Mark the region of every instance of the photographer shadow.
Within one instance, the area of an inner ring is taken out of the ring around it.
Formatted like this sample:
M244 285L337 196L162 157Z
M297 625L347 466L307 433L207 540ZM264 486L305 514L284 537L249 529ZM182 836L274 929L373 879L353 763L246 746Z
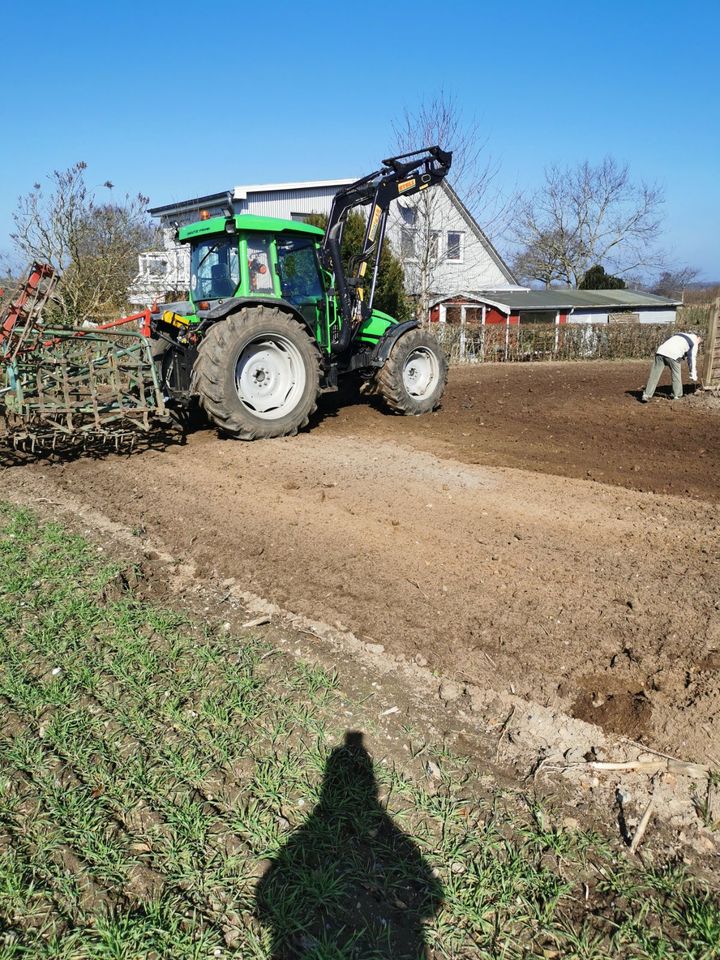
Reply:
M298 960L303 957L372 958L392 960L420 960L428 955L423 924L436 913L442 901L442 887L414 842L395 825L380 802L371 759L363 743L363 733L348 730L343 744L332 751L325 767L320 799L305 823L296 830L261 877L256 890L256 913L263 924L270 929L273 960Z

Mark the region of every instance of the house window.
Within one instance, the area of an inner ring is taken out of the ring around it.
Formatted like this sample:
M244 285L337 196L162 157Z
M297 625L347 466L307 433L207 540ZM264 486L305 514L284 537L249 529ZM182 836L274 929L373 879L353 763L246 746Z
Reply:
M464 250L464 233L457 231L448 231L447 236L447 245L446 260L454 262L462 262Z
M437 262L440 255L440 239L441 235L439 231L432 231L430 235L429 250L429 259L433 262Z
M403 259L408 260L416 259L416 230L411 228L403 227L401 231L401 255Z
M145 256L141 255L140 261L141 265L141 272L147 275L159 277L165 276L168 272L168 261L164 259Z
M416 222L417 211L414 207L401 205L399 207L400 213L403 223L409 226L414 226Z
M522 324L552 324L556 323L557 312L554 310L539 310L535 311L529 310L523 310L519 312L519 322Z

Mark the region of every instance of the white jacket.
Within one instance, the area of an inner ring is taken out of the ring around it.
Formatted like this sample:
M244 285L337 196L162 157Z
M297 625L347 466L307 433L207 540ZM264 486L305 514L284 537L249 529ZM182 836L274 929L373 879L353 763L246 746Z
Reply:
M691 381L697 381L697 370L696 366L698 353L699 339L697 335L692 333L675 334L659 346L656 352L659 356L675 360L687 359Z

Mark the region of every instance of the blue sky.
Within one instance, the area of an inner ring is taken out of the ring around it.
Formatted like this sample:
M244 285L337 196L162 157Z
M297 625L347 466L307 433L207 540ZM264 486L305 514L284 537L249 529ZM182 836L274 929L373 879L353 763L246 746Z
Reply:
M361 175L375 168L391 145L393 119L443 90L481 127L500 172L496 183L505 190L531 189L541 181L544 165L599 160L608 153L629 164L634 178L662 183L666 196L665 246L676 262L699 267L705 280L720 279L720 72L717 61L720 2L537 3L417 2L411 4L314 2L232 3L52 3L40 0L31 6L10 0L2 17L4 91L0 107L4 145L0 181L0 252L10 252L11 213L19 196L49 172L85 159L91 186L111 179L118 193L143 191L156 205L249 183Z

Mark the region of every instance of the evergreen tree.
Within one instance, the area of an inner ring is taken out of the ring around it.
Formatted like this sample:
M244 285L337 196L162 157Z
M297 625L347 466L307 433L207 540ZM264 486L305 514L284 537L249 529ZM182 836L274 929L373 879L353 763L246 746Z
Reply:
M374 307L390 315L399 321L410 319L414 315L404 287L404 276L402 264L394 254L386 238L383 248L374 302ZM353 259L360 255L366 227L366 218L361 211L351 211L348 215L343 233L341 253L347 275L353 275ZM324 230L327 224L327 216L323 214L312 214L307 217L307 222Z
M621 278L607 273L602 265L598 264L587 270L578 286L578 289L592 290L625 289L626 285L625 281Z

